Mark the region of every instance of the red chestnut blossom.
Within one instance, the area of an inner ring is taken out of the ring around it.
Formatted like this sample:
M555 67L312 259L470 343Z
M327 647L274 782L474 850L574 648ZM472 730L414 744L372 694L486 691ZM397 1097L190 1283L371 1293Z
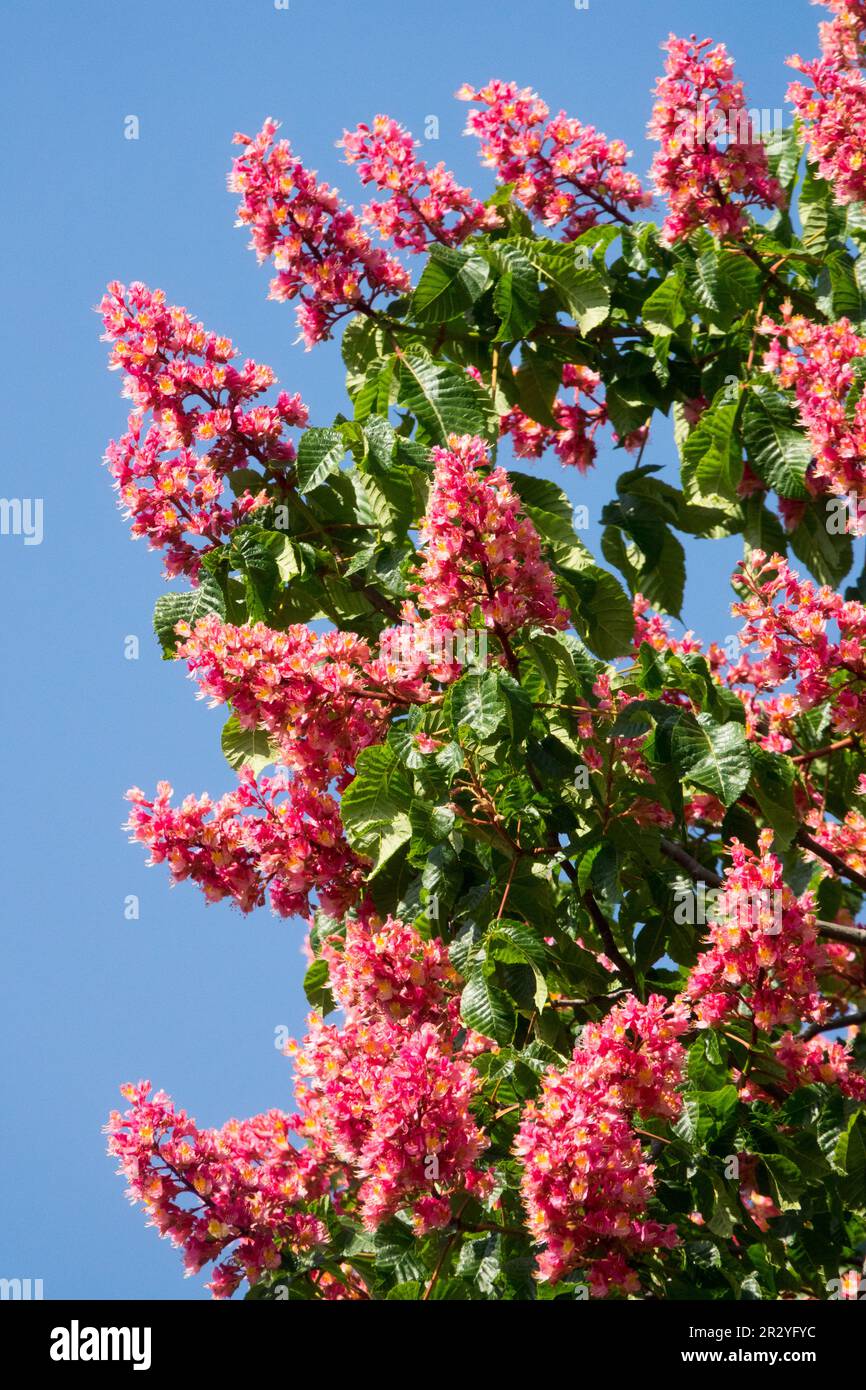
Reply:
M561 462L567 466L574 466L582 473L594 464L597 455L596 432L608 419L606 402L597 395L601 388L601 377L589 368L567 363L562 370L562 385L574 389L575 399L571 404L558 396L550 409L557 422L557 428L544 426L531 419L517 406L500 417L500 437L510 435L516 457L540 458L546 449L552 445ZM625 437L622 442L628 453L639 449L646 440L648 429L644 426ZM580 403L580 396L584 396L591 404L587 407ZM614 442L619 442L618 436L613 434Z
M304 1205L330 1191L329 1174L308 1149L293 1146L291 1118L276 1109L242 1122L231 1120L219 1130L201 1130L160 1091L151 1096L149 1081L120 1088L130 1107L123 1115L114 1111L107 1126L109 1152L120 1160L119 1172L127 1178L130 1201L143 1203L157 1232L183 1250L187 1275L196 1273L210 1261L218 1261L209 1287L216 1298L230 1297L245 1277L252 1286L266 1271L280 1268L282 1250L298 1252L327 1242L327 1228Z
M656 102L648 132L661 144L651 167L656 190L668 200L669 212L663 226L663 238L670 244L683 239L703 225L718 237L742 238L747 226L746 207L783 207L786 195L778 182L770 176L765 147L754 133L741 82L735 78L733 64L723 43L711 47L712 40L683 39L671 34L665 46L665 75L656 81Z
M791 678L796 689L758 707L769 721L771 733L798 714L830 699L830 719L833 729L845 734L866 729L866 607L855 601L847 601L828 587L800 580L781 557L753 551L748 563L741 564L740 579L749 596L732 605L732 612L748 620L740 635L741 657L728 673L730 683L750 683L756 691L773 690ZM751 662L747 650L754 644L761 658ZM832 640L827 628L835 623L840 640Z
M299 299L297 318L307 349L330 335L336 321L358 308L368 308L381 293L402 293L410 287L409 275L397 260L373 246L352 210L341 206L335 191L322 182L295 157L287 140L273 141L279 124L269 117L255 138L236 133L234 140L244 151L234 160L228 182L230 190L243 195L238 210L238 224L251 226L251 245L260 262L272 257L277 274L271 282L270 297L279 300Z
M174 882L193 879L212 903L230 896L245 914L263 904L268 893L273 910L283 917L308 914L310 893L316 892L320 905L328 912L341 912L358 897L363 874L362 863L346 843L336 802L324 792L284 774L256 779L249 768L241 770L238 789L215 802L207 795L186 797L178 808L171 805L172 787L160 782L155 800L149 801L137 787L126 794L133 805L127 825L132 839L150 848L150 864L167 862Z
M693 1003L698 1019L713 1027L746 1004L757 1028L765 1031L806 1018L821 1021L827 1016L828 1004L821 996L817 975L827 965L825 953L818 942L813 901L809 892L798 898L783 881L781 862L770 852L773 830L762 830L757 855L735 839L731 844L732 867L725 872L724 893L718 916L709 927L710 948L702 953L687 980L686 995Z
M555 1282L576 1268L585 1269L591 1293L601 1297L612 1289L639 1293L638 1278L627 1261L637 1252L676 1244L675 1228L645 1219L646 1207L654 1192L653 1166L647 1162L631 1123L633 1113L671 1117L681 1108L676 1089L681 1080L684 1051L677 1037L689 1026L685 1012L669 1009L662 998L654 995L645 1006L632 997L615 1007L601 1024L589 1025L564 1072L552 1067L544 1075L540 1097L525 1108L514 1148L523 1165L522 1192L530 1230L545 1247L537 1262L541 1277Z
M337 1155L361 1180L358 1196L363 1223L372 1231L402 1207L411 1207L419 1232L449 1223L451 1193L486 1191L489 1182L476 1163L486 1144L469 1108L482 1081L469 1063L454 1054L446 1037L429 1021L414 1029L410 1023L389 1021L382 1012L366 1020L352 1018L342 1030L313 1016L309 1035L296 1055L296 1093L300 1110L299 1126L315 1155Z
M787 95L801 121L810 161L817 165L820 176L831 184L836 201L843 204L862 200L866 189L866 170L864 164L863 122L866 111L866 82L859 67L866 55L866 7L863 0L815 0L828 6L834 15L834 20L820 24L822 59L806 62L798 54L788 59L789 65L802 73L807 80L791 83Z
M532 624L557 628L566 627L569 615L557 600L552 572L543 558L539 537L531 521L524 515L504 469L490 470L485 442L474 436L450 436L447 448L433 449L434 475L421 535L424 547L417 581L413 585L419 606L433 616L442 615L455 627L471 626L475 610L479 608L484 622L505 644L519 628Z
M764 360L767 368L778 375L781 386L795 390L800 417L808 433L814 456L810 477L814 485L841 497L866 497L866 405L860 392L849 407L849 394L857 379L858 361L866 356L866 339L857 333L847 318L823 325L792 313L790 304L784 305L782 324L764 318L761 327L773 339ZM856 505L846 519L848 531L860 532L865 528Z
M853 1058L849 1048L839 1042L823 1043L816 1039L805 1042L788 1033L780 1040L775 1050L778 1059L788 1072L787 1085L791 1090L813 1083L821 1083L839 1088L843 1095L860 1100L866 1100L866 1076L853 1069Z
M466 131L479 137L484 164L495 169L500 180L514 185L514 197L548 228L562 223L564 240L573 240L604 217L628 224L627 212L648 206L651 200L637 176L625 168L630 153L622 140L609 140L601 133L562 112L549 119L549 107L529 88L519 89L514 83L495 80L478 90L465 83L457 93L459 99L483 104L469 110Z
M441 1018L458 977L449 959L447 949L439 939L426 940L411 926L389 916L385 922L369 915L347 922L345 938L339 947L332 941L326 942L320 954L328 961L331 988L337 1002L349 1019L374 1016L378 1013L395 1020L411 1019L414 1024Z
M200 695L215 704L231 703L243 728L263 727L271 734L283 763L317 787L326 788L334 778L341 790L350 780L358 751L383 739L393 712L429 698L421 653L412 666L373 656L369 644L351 633L335 631L320 635L301 624L279 632L260 623L238 627L224 622L216 615L208 615L194 625L178 624L178 631L185 639L177 648L200 687Z
M458 185L453 175L441 162L432 168L415 156L416 143L409 132L389 117L378 114L371 127L361 123L354 132L345 131L340 145L345 149L347 162L356 165L363 185L372 183L389 194L386 202L374 202L364 209L364 220L376 228L383 240L392 240L396 247L422 252L433 242L456 247L474 231L500 226L501 220L497 213L476 200L469 190Z
M152 548L166 548L166 574L186 573L196 579L203 556L254 510L268 502L268 493L246 491L227 507L222 502L225 476L234 470L269 461L292 462L296 453L284 430L307 423L307 410L299 396L281 392L273 406L251 404L276 381L270 368L247 360L240 369L231 364L237 352L229 339L208 332L181 307L166 304L164 292L135 283L127 287L113 281L99 306L105 328L104 339L112 343L109 367L124 372L123 394L134 402L126 435L109 444L106 456L122 508L132 520L132 536L147 536ZM188 537L204 539L208 544L200 549ZM211 446L202 454L195 450L198 443ZM145 418L150 411L154 422L145 430Z

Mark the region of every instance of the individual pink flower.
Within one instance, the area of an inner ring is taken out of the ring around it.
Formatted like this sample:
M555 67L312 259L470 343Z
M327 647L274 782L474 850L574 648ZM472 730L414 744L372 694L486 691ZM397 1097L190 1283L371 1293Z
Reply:
M719 238L742 239L747 226L745 210L750 207L776 208L784 205L786 195L778 182L770 175L765 146L754 133L741 82L735 78L732 62L723 43L712 46L712 40L683 39L671 34L665 46L665 74L656 83L656 100L648 132L661 145L653 160L652 175L657 192L667 200L669 211L663 225L663 238L671 245L704 226Z
M229 1298L245 1278L252 1286L267 1272L280 1269L283 1250L299 1252L327 1243L328 1228L306 1208L329 1191L334 1165L322 1166L310 1150L292 1144L292 1119L276 1109L242 1122L231 1120L219 1130L198 1128L183 1110L178 1111L164 1091L152 1095L149 1081L120 1087L130 1107L124 1114L113 1112L106 1127L109 1137L108 1152L119 1159L119 1172L127 1178L130 1201L143 1204L156 1231L182 1250L187 1274L195 1274L211 1261L217 1261L209 1288L215 1298Z
M345 131L340 144L345 151L347 163L356 165L363 185L372 184L389 196L384 202L372 202L364 211L364 220L374 227L384 240L391 240L396 247L420 252L437 242L447 246L458 246L473 232L499 226L502 221L494 209L485 207L467 189L460 186L441 162L431 168L415 155L416 144L410 133L389 117L378 114L371 125L361 124L353 132Z
M294 155L287 140L274 141L279 124L269 117L255 138L236 133L234 141L243 151L234 161L228 182L231 191L241 194L237 224L251 227L251 245L260 262L272 258L277 273L270 285L270 297L279 300L299 299L297 315L302 337L308 348L330 335L337 320L356 310L367 310L379 295L405 292L411 285L407 273L397 260L373 246L354 213L341 205L335 191L325 184Z
M164 293L135 282L128 287L112 282L99 307L105 329L103 337L112 344L109 367L124 372L123 394L134 403L126 434L108 445L106 456L121 506L132 521L132 535L148 537L151 547L166 550L166 573L171 576L184 572L196 580L203 555L220 543L240 522L269 501L263 471L259 491L246 490L228 505L223 498L226 476L234 470L293 462L296 451L285 430L306 424L307 410L299 396L281 392L273 405L253 404L276 380L270 368L251 361L233 366L236 350L230 340L207 331L181 307L167 304Z
M561 112L551 118L547 105L530 88L519 89L515 83L494 80L478 90L466 83L456 92L459 99L480 104L469 110L466 130L480 139L483 159L503 183L514 185L514 197L536 218L549 228L562 224L564 240L572 240L602 220L613 219L621 223L630 223L627 212L648 206L651 200L637 176L625 168L630 153L622 140L610 140L595 129Z
M507 643L510 636L529 624L563 629L569 618L557 599L552 572L543 557L538 532L524 513L504 470L490 470L486 444L475 436L450 436L447 447L433 449L434 475L421 534L422 546L418 576L412 585L420 608L445 619L455 628L471 626L477 609L485 625Z

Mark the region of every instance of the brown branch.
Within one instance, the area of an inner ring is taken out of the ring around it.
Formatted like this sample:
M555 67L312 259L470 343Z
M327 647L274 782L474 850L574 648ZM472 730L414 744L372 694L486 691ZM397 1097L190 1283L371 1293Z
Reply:
M847 1026L858 1026L866 1021L866 1009L846 1015L838 1016L823 1023L812 1023L798 1036L797 1041L809 1041L820 1034L832 1031Z

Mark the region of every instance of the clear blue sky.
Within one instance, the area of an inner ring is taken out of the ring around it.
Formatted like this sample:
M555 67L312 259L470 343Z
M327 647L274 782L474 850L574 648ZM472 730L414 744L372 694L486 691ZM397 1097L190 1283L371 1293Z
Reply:
M179 792L222 792L234 780L218 748L223 711L206 711L181 667L161 662L149 628L153 602L163 586L160 557L130 540L100 460L107 440L123 429L125 414L92 310L107 279L146 280L275 370L287 390L300 390L320 424L345 405L337 348L328 344L308 355L296 344L293 309L266 300L267 274L246 249L225 184L232 134L274 114L302 157L358 203L360 186L333 146L343 128L385 111L422 135L426 116L440 117L440 139L425 152L486 193L489 177L461 132L466 109L451 96L460 83L503 76L537 88L551 104L626 139L643 174L652 154L644 134L661 42L670 30L724 39L737 59L752 107L783 106L787 52L815 53L818 12L805 1L593 0L584 12L570 0L291 0L288 12L265 0L84 0L3 1L5 174L3 190L2 494L44 498L44 541L38 546L0 535L0 581L7 635L0 708L4 743L0 890L4 925L0 1276L42 1278L46 1297L204 1297L201 1278L183 1281L179 1256L126 1205L100 1130L121 1081L149 1076L206 1125L290 1103L289 1065L272 1046L276 1027L303 1028L301 924L207 907L190 885L173 889L121 832L124 788L168 778ZM708 641L731 631L726 578L738 546L703 542L690 571L684 615ZM590 480L557 475L596 519L624 459L607 454ZM672 445L663 427L647 457L674 470ZM124 920L124 898L140 895L140 921ZM140 660L123 658L127 635L141 638ZM126 116L139 117L140 139L124 139Z

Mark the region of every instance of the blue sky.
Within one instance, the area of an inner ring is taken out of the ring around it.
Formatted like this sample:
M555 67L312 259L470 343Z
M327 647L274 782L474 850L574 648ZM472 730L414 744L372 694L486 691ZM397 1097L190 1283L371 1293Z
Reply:
M122 833L124 788L168 778L179 792L222 792L234 781L218 747L223 714L197 703L183 667L161 662L149 624L162 583L160 557L130 540L100 460L107 440L123 430L125 414L92 310L107 279L146 280L275 371L286 389L301 391L319 425L345 406L337 348L327 344L309 354L296 344L293 309L266 301L267 275L247 250L224 184L234 130L254 130L272 113L303 159L359 204L359 185L333 145L343 129L385 111L421 135L428 115L439 117L440 138L423 152L487 195L489 177L462 131L466 108L451 96L460 83L503 76L537 88L550 104L625 139L635 150L634 168L645 174L652 154L644 133L661 42L670 30L724 39L737 59L751 107L781 108L787 83L786 53L814 54L820 16L806 1L594 0L582 11L570 0L439 0L421 5L401 0L291 0L287 11L266 0L3 2L0 7L8 57L2 96L7 166L3 189L2 494L43 499L43 544L0 535L0 578L8 645L0 708L4 737L0 856L4 928L0 1276L43 1279L45 1297L203 1297L202 1278L183 1281L179 1256L126 1205L100 1130L121 1081L148 1076L206 1125L290 1103L289 1065L274 1047L275 1029L303 1030L301 926L260 913L246 920L224 905L208 909L193 887L170 888ZM709 641L730 633L728 576L738 544L702 542L692 553L684 616ZM596 518L624 461L607 453L590 479L551 473ZM674 473L672 443L662 427L646 456ZM139 921L124 920L124 900L140 897ZM123 656L130 634L141 640L138 661ZM139 140L123 138L129 115L139 117Z

